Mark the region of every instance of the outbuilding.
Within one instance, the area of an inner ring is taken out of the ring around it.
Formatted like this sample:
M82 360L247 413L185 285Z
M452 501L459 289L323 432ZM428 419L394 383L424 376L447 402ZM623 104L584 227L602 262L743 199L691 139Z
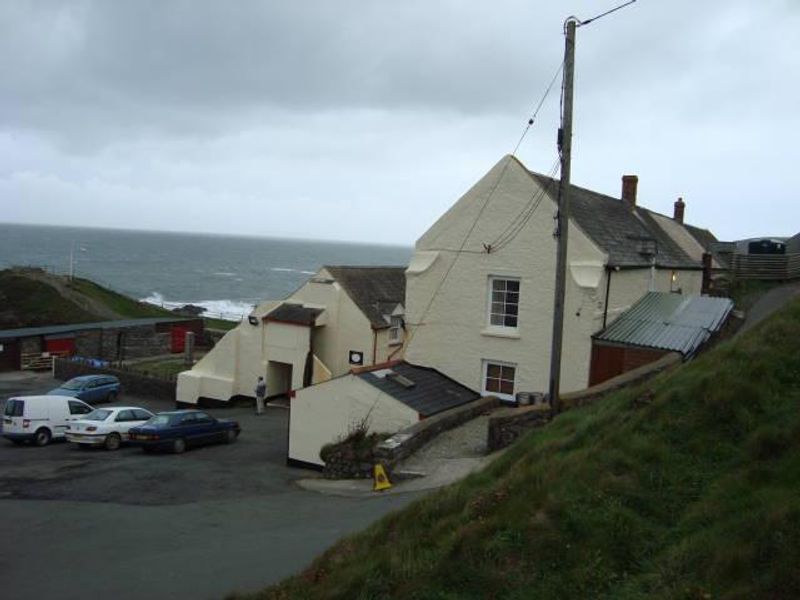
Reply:
M118 361L183 351L185 335L189 331L193 332L198 340L202 340L204 332L204 321L200 319L161 317L157 318L144 318L0 330L0 371L7 370L49 368L53 356L65 357L78 356L109 361Z
M347 374L316 385L297 390L290 401L288 464L319 469L324 465L319 453L323 446L343 439L363 422L369 432L394 433L423 419L478 399L481 395L433 369L400 361L354 370Z
M589 385L593 386L611 378L655 361L671 352L680 353L684 359L691 357L724 325L734 306L731 299L702 296L687 296L671 293L649 292L628 310L622 314L605 330L593 336Z

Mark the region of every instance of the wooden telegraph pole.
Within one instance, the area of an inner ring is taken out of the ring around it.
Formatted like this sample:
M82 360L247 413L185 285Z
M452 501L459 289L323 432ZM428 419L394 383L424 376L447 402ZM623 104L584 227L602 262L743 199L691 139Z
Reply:
M571 17L566 21L565 28L566 39L565 46L563 101L563 109L561 127L558 133L559 152L561 160L561 173L558 197L559 203L556 220L557 254L550 373L549 398L551 408L557 411L561 407L559 402L566 279L570 192L572 124L576 19Z

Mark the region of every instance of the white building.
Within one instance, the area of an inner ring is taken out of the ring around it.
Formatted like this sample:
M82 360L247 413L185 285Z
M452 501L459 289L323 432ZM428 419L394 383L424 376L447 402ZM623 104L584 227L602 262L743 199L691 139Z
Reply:
M320 457L320 451L324 445L341 440L363 422L370 433L394 433L425 418L478 399L478 394L433 369L418 367L402 362L393 361L373 368L356 369L346 375L299 390L291 398L290 409L288 464L297 466L320 467L324 464Z
M468 191L417 241L414 255L406 272L406 323L410 330L406 358L410 363L432 367L470 388L511 400L517 392L544 392L548 391L556 254L554 219L559 181L531 172L515 158L507 155ZM561 390L565 392L586 388L588 382L592 336L650 290L700 294L703 280L702 257L710 232L683 225L684 202L677 203L673 219L637 206L637 177L624 176L622 201L572 185Z
M223 337L213 349L190 370L178 375L177 401L196 405L201 398L225 402L236 396L253 396L258 376L266 376L269 396L285 393L344 374L352 367L381 363L401 356L404 342L403 322L405 286L404 268L400 267L360 267L326 266L287 299L267 302L256 307L249 317Z

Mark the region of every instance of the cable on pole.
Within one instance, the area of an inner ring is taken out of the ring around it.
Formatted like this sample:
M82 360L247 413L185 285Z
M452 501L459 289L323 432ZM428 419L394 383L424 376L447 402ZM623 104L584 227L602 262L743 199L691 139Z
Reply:
M554 85L563 69L564 64L563 59L553 77L546 88L539 102L535 108L524 129L521 136L518 141L511 154L515 156L517 152L528 132L535 122L537 116Z
M573 16L568 18L567 21L574 20L576 23L576 27L580 27L591 23L602 18L629 6L636 2L638 0L630 0L618 6L589 19L583 21ZM566 21L565 23L565 30L566 28Z

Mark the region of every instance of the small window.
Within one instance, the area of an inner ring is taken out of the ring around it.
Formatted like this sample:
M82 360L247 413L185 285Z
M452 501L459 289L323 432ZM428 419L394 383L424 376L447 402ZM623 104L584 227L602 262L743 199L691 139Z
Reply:
M200 423L208 423L213 421L213 418L209 415L205 413L195 413L195 417L197 422Z
M78 401L74 401L70 400L69 403L69 410L72 415L78 415L89 414L94 410L90 406Z
M139 409L133 409L135 420L146 420L150 419L153 415L145 410Z
M120 411L115 420L117 422L131 421L135 420L133 410L124 410Z
M24 410L24 400L14 399L9 399L5 406L4 412L5 416L15 417L19 417L23 416Z
M191 413L183 416L180 421L181 425L191 425L196 423L196 415L195 413Z
M509 279L490 277L489 326L515 328L518 326L518 313L520 293L520 281L517 279Z
M390 317L389 340L389 344L398 344L402 342L403 334L403 317L398 315Z
M504 399L513 400L514 396L516 369L516 365L507 363L484 361L484 378L483 393L493 395Z

